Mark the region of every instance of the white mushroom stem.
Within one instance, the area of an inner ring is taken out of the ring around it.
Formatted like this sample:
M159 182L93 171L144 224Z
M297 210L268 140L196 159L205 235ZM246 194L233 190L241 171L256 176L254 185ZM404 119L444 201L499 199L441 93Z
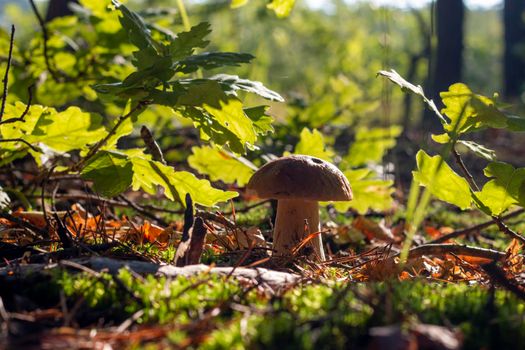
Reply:
M316 201L289 199L278 199L277 212L273 236L273 246L274 254L284 256L292 254L292 250L296 247L311 233L320 232L319 211L318 202ZM320 233L308 242L307 247L312 247L314 251L312 255L321 261L325 261L324 249L323 251L322 240Z

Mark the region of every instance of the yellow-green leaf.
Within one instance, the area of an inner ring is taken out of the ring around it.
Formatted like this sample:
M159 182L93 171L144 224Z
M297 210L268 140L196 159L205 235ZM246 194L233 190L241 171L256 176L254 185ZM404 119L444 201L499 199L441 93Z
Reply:
M431 157L421 149L416 156L418 170L413 172L414 181L416 181L422 186L426 187L433 195L439 199L457 206L462 209L470 208L471 202L471 198L470 189L467 181L452 170L444 160L438 155Z
M243 6L247 4L249 0L232 0L230 6L232 8L238 8Z
M319 131L315 129L311 131L307 128L303 128L300 134L300 139L294 150L294 154L300 154L313 156L331 162L334 155L334 152L329 148L325 144L324 137Z
M353 201L337 202L332 203L336 210L345 213L348 209L352 208L361 214L365 214L369 210L384 211L392 208L393 201L392 194L394 192L393 181L389 180L383 180L379 179L376 173L368 169L359 169L355 170L348 170L344 172L351 185L353 196Z
M525 168L515 168L509 164L501 162L495 162L489 164L484 170L485 175L492 179L483 186L481 191L475 193L479 207L484 210L487 208L491 211L488 214L499 215L514 205L518 205L525 206Z
M403 129L399 126L392 126L388 128L360 128L357 130L354 143L350 147L348 154L344 159L350 166L360 166L371 162L380 163L387 151L396 145L396 139L400 134Z
M482 127L487 127L502 128L507 126L507 117L495 107L495 103L491 99L484 96L473 93L467 85L461 83L457 83L450 86L448 91L440 93L445 108L441 111L451 120L448 124L444 126L445 130L459 135L459 134Z
M192 147L192 155L188 157L188 162L190 166L201 174L208 175L212 181L217 181L219 180L230 184L237 183L238 186L244 186L249 180L252 175L255 171L255 166L245 159L240 157L236 157L226 152L215 147L205 146L200 147Z
M294 6L295 2L295 0L271 0L273 1L266 6L270 9L271 9L276 13L277 17L282 18L289 16Z
M130 160L133 166L133 181L132 186L134 190L142 189L148 193L152 194L156 193L157 186L163 187L166 198L173 200L178 199L182 204L187 193L192 196L193 202L205 206L213 206L217 203L226 201L237 196L238 192L228 191L223 191L212 187L209 181L202 179L198 179L194 174L184 171L176 171L171 167L150 159L142 155L130 157Z
M252 145L256 142L256 132L252 120L244 113L242 102L235 97L226 95L217 82L211 81L207 81L202 83L192 85L188 90L187 94L180 97L178 103L184 105L201 107L210 115L222 126L238 137L240 143Z

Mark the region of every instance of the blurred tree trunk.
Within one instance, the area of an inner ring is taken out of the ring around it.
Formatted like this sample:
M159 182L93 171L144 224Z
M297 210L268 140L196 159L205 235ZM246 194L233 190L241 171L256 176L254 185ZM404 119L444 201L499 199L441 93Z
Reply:
M72 14L72 12L69 8L69 3L78 3L78 1L76 0L50 0L49 3L47 11L45 20L46 22L50 21L55 18L70 15Z
M503 13L505 46L504 51L504 95L509 98L518 98L523 90L523 86L525 82L525 22L523 17L525 13L525 0L505 0Z
M429 66L429 73L430 81L428 94L434 101L439 109L443 108L439 94L442 91L446 91L450 85L461 80L462 66L463 41L464 5L462 0L437 0L435 7L435 17L437 33L437 46L435 51L434 60ZM430 110L425 109L422 120L422 130L433 132L441 130L441 124L437 117Z

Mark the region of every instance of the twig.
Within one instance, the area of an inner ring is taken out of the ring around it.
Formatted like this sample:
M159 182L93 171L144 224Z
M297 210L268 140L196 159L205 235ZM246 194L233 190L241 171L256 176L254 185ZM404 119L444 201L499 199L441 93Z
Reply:
M491 249L481 248L464 245L452 244L426 244L410 249L408 258L411 259L420 257L424 255L444 256L444 255L453 253L457 255L463 255L494 260L499 260L505 257L507 253ZM398 254L390 257L386 260L391 260L400 255Z
M524 243L525 243L525 237L521 235L514 231L505 224L501 218L495 215L491 215L493 220L498 227L500 231L507 235ZM456 162L465 176L470 185L473 190L479 191L479 188L475 182L472 176L466 167L459 153L453 147L452 152L455 158Z
M152 156L153 159L160 162L165 165L167 164L162 153L162 151L158 144L155 140L152 133L151 132L144 124L141 128L140 133L141 137L143 140L147 148L150 152Z
M147 217L156 221L160 224L164 226L168 226L168 223L163 219L150 212L143 207L135 203L127 198L123 195L120 195L119 198L121 198L125 203L120 204L120 203L116 205L121 205L123 204L128 206L135 210L139 213ZM109 203L110 202L106 201L105 202L109 204Z
M452 239L475 232L482 230L497 223L492 219L477 225L460 230L458 230L442 236L431 241L427 244L433 244L442 243L451 239ZM522 208L517 210L502 217L501 216L501 220L505 220L519 215L525 212L525 209Z
M255 208L260 206L271 202L271 199L267 199L242 208L240 209L235 209L235 213L247 212L248 211ZM221 213L224 215L228 215L233 214L233 210L228 210L230 211L225 211Z
M4 84L2 100L0 110L0 123L2 119L3 118L8 91L8 82L9 72L11 64L12 58L12 54L14 41L15 27L16 26L12 25L11 30L10 43L8 56L6 69L5 74L3 81Z
M141 101L127 113L119 117L118 121L103 139L98 142L92 147L84 158L73 167L76 169L81 169L83 165L97 153L108 141L117 131L121 124L130 117L136 112L137 112L149 104L149 102L145 101Z
M90 245L89 246L85 245L77 247L73 247L65 249L55 251L36 254L29 256L29 258L19 258L9 261L10 264L14 264L22 262L23 260L27 260L28 263L45 263L51 260L59 260L68 259L74 256L78 256L82 250L92 252L101 252L118 246L127 247L119 242L115 241L113 242ZM2 263L0 263L0 267L5 265Z
M40 27L42 31L43 39L43 53L46 67L55 82L60 82L60 78L58 77L57 73L51 64L48 51L48 43L49 37L47 29L45 23L38 10L33 0L29 0L30 4L35 15L38 21Z
M0 212L0 217L8 220L16 224L32 231L36 233L38 233L40 239L45 239L43 238L49 237L49 232L45 230L38 227L20 218L14 216L5 212Z
M56 231L59 237L61 242L64 249L67 249L73 247L73 243L70 231L69 230L57 213L56 212L54 213L55 225Z
M117 327L116 332L117 333L122 333L127 330L130 326L144 315L144 309L140 309L128 318Z
M491 279L494 282L498 284L511 292L520 299L525 301L525 291L516 284L511 280L507 278L504 271L494 263L488 263L490 264L485 264L481 266Z
M236 224L227 218L221 215L197 209L196 212L196 216L198 216L206 220L210 220L219 223L232 230L236 228Z
M28 113L31 106L32 100L33 97L32 92L34 85L35 84L31 84L28 88L28 102L25 109L20 117L18 117L10 118L6 120L2 120L1 115L3 115L3 110L2 108L2 113L0 115L0 124L3 124L1 125L17 122L25 122L25 118Z
M191 233L191 229L194 224L194 217L193 210L194 212L193 202L191 197L188 192L185 197L185 201L186 207L184 215L184 223L181 241L178 246L174 258L174 265L181 267L185 265L185 258L190 247Z
M476 183L472 175L468 170L461 157L461 156L458 151L454 148L452 148L452 153L454 157L456 162L466 177L467 180L473 190L478 191L480 190L478 185Z
M187 255L185 258L187 265L197 264L201 262L200 261L204 247L207 229L203 222L202 218L196 217L192 230L189 250Z
M19 138L12 138L10 139L0 139L0 142L20 142L25 144L34 151L40 153L42 152L39 148L33 145L27 141L23 139Z

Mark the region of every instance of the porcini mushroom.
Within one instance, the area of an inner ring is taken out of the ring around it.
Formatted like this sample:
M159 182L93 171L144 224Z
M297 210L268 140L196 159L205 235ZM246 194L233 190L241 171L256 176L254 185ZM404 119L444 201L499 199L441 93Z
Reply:
M273 250L276 255L290 255L294 247L298 246L300 242L310 234L320 231L319 210L318 201L348 201L352 199L352 192L349 182L341 171L333 165L319 158L303 155L292 155L274 160L261 167L251 178L247 186L248 190L256 193L258 197L278 199L277 212L273 235ZM319 234L310 241L316 258L322 261L325 259L321 236Z

